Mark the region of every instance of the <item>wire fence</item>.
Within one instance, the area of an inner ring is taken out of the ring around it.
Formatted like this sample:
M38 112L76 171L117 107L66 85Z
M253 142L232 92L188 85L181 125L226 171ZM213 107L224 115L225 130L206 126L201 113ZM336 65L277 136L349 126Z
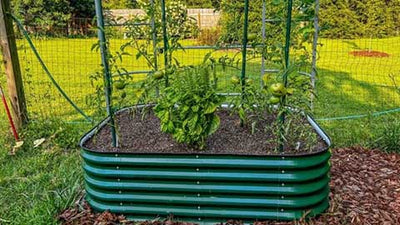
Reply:
M370 38L349 40L320 38L318 49L318 72L316 85L315 116L323 121L330 121L338 119L351 119L374 115L379 115L397 111L400 106L400 95L394 83L400 84L400 36L382 39ZM104 106L101 97L96 95L96 83L102 80L93 80L93 75L101 69L100 53L91 49L97 42L96 31L90 19L77 19L70 23L75 26L61 27L51 27L51 32L58 35L45 35L37 36L35 32L43 29L27 27L41 56L55 79L68 95L85 113L92 115ZM17 44L23 76L25 91L30 118L46 119L52 117L58 118L66 121L83 121L83 119L68 103L60 94L44 72L25 39L18 35ZM199 64L210 49L193 48L177 52L176 56L183 65ZM218 33L218 28L203 29L198 38L184 40L182 45L189 46L205 45L204 39L212 43ZM109 38L111 51L117 51L119 47L128 41L124 36L124 28L108 28L107 33ZM123 58L122 66L129 71L141 71L150 69L142 59L137 60L133 51L132 56ZM221 92L233 92L229 82L230 76L241 73L232 69L221 73L220 82ZM261 60L253 60L248 63L247 73L256 79L260 79ZM240 49L224 49L213 53L219 56L236 54ZM135 95L137 91L137 85L133 85L127 91L128 95ZM137 81L145 78L145 74L139 74L133 79ZM116 91L113 96L117 98L121 93ZM5 79L2 75L0 80L3 86ZM128 101L122 104L128 105L132 102ZM102 115L97 115L99 120ZM50 32L48 27L46 33Z
M398 83L400 76L400 37L391 37L393 38L378 39L368 38L370 39L343 40L321 39L320 43L318 64L319 72L319 80L317 90L319 97L316 109L316 114L320 117L328 118L337 117L351 118L373 113L384 112L399 108L400 104L400 97L395 84Z

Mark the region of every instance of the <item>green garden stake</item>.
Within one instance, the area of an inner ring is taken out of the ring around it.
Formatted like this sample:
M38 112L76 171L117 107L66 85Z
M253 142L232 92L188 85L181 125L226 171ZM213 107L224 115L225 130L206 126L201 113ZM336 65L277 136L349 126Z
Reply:
M164 50L163 48L164 58L164 64L165 68L168 68L169 61L168 56L168 50L169 46L168 41L167 27L166 14L166 7L165 0L161 0L162 14L162 22L163 36ZM165 77L166 86L168 86L168 76Z
M105 93L107 112L110 119L111 132L112 138L112 143L113 147L117 147L117 141L113 109L112 108L111 97L112 93L111 86L111 75L108 62L108 53L106 39L104 29L104 21L101 0L95 0L95 5L97 21L98 31L98 35L101 53L102 64L104 69L104 77Z
M287 9L286 31L285 43L284 54L284 62L285 60L284 69L283 82L286 88L288 84L288 78L290 59L290 54L291 34L292 12L293 4L293 0L288 0ZM284 126L286 114L285 112L282 112L279 118L280 126L280 135L281 133L279 148L282 153L284 148L283 144L284 140L283 141ZM281 104L284 108L286 100L286 96L282 96Z
M249 0L245 0L244 11L244 26L243 33L242 52L242 61L241 80L241 88L242 102L244 99L245 95L245 91L246 67L247 54L248 34L248 30L249 4ZM243 125L243 122L241 118L241 125Z
M155 21L155 12L156 14L155 5L155 0L150 0L151 5L152 9L151 25L152 33L153 52L154 56L154 71L158 71L158 58L157 39L157 33ZM157 85L156 90L156 95L158 98L159 94L159 88Z

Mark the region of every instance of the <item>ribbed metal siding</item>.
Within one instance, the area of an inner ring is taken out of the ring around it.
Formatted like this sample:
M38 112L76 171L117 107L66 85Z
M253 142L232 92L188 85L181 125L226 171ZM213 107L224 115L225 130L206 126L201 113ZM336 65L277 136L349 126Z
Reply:
M306 211L312 210L308 215L312 216L323 212L328 206L329 184L329 166L330 151L325 151L315 155L294 157L242 156L179 155L148 155L96 153L82 149L84 164L87 198L90 205L95 209L101 211L107 210L128 215L152 218L172 214L176 217L186 219L222 221L226 219L260 220L265 219L294 220L302 217Z

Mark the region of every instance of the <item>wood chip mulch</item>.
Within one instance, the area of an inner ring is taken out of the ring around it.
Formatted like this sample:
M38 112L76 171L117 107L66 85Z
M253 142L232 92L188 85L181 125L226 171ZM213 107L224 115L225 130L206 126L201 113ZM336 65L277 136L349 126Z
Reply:
M358 147L352 148L334 149L332 158L330 208L325 214L317 218L307 221L303 220L295 222L255 222L254 225L268 225L272 224L281 225L301 225L346 224L367 225L371 224L378 225L392 225L400 224L400 154L390 154L375 150L368 150ZM85 202L82 206L66 210L57 217L64 225L91 224L101 225L116 224L135 224L122 216L115 215L108 212L100 213L94 213ZM141 225L194 225L191 223L173 221L171 218L163 221L157 220L149 221L138 223ZM241 225L243 222L231 220L221 225Z

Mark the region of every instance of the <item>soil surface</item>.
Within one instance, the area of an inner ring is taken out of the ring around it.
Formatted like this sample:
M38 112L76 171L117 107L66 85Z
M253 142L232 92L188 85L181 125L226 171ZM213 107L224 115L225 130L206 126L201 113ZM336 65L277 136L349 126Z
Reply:
M160 129L160 120L151 111L145 114L147 116L143 119L141 115L135 114L131 111L126 110L117 114L115 118L118 129L119 146L116 148L111 147L111 141L110 126L105 126L98 131L96 135L89 140L84 146L94 151L105 152L121 152L144 153L177 154L211 154L234 155L265 155L278 154L278 148L277 139L273 132L266 132L265 129L266 124L271 124L277 120L272 114L265 118L266 121L257 123L257 131L252 134L252 129L248 126L241 127L239 117L227 111L221 111L217 112L221 122L218 130L206 140L206 149L201 150L182 144L176 142L170 134L163 133ZM284 154L304 154L322 151L328 148L326 144L315 132L304 118L301 122L307 133L312 133L315 137L315 142L311 148L305 137L293 138L288 138L290 141L284 147Z
M369 150L357 147L352 148L338 149L333 149L330 187L331 187L330 202L330 207L326 213L309 221L284 222L266 221L262 221L254 222L254 225L267 225L271 224L282 225L336 225L347 224L364 225L368 224L381 225L396 225L400 224L400 154L388 154L378 150ZM151 221L136 223L129 221L122 215L115 215L108 212L100 213L94 213L84 201L78 200L75 207L64 211L58 217L60 221L63 225L100 224L104 225L109 224L169 225L193 225L193 223L181 222L177 222L170 218L166 220L155 219ZM244 224L240 221L231 220L223 224L228 225L239 225Z
M389 54L384 52L374 51L363 50L361 51L353 51L349 53L352 55L358 57L372 57L381 58L390 57L390 55Z

